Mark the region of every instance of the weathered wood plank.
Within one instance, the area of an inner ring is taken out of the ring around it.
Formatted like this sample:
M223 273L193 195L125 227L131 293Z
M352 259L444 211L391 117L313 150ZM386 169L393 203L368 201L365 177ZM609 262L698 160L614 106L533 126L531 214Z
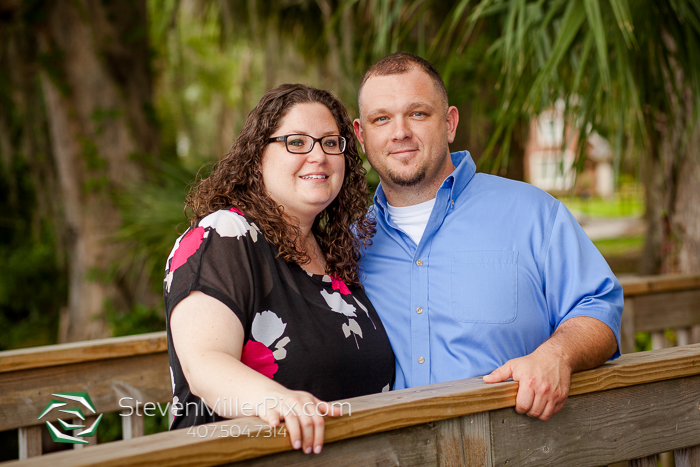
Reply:
M346 466L364 467L368 465L395 466L413 466L466 465L452 463L442 464L440 458L440 432L453 430L452 420L456 420L459 425L459 418L425 424L377 434L349 439L325 445L321 455L306 455L298 451L286 452L227 465L245 467L255 466L268 467L302 466L307 467Z
M700 289L700 274L679 274L677 275L666 275L644 276L620 279L625 297L652 293L694 289Z
M439 466L454 467L460 467L465 465L465 457L461 418L455 418L443 420L435 423L438 428L437 437L437 461Z
M18 432L19 450L19 459L23 460L28 458L42 455L42 437L41 426L34 426L30 427L19 428Z
M36 419L52 398L51 393L84 391L88 392L99 413L122 411L118 400L123 397L131 397L142 402L169 402L172 397L167 353L137 355L133 357L111 359L108 364L99 361L95 361L45 368L37 368L5 373L0 373L0 392L3 396L0 400L0 431L39 424L56 419L56 412L49 413L41 420Z
M692 447L678 450L674 451L675 467L696 467L700 466L700 445Z
M152 353L167 352L167 344L165 331L145 334L64 344L6 351L0 352L0 373L36 368L42 368L75 363L124 357Z
M580 467L605 465L624 460L648 456L664 451L700 444L700 412L698 405L700 398L700 376L679 380L657 382L610 391L598 392L570 398L560 413L545 422L517 414L514 409L503 409L491 413L491 422L494 464L517 467L550 465Z
M636 332L650 332L683 327L688 327L700 324L700 289L659 294L642 295L634 297L635 306L634 313L634 328Z
M514 406L517 383L509 382L487 385L478 378L464 380L349 399L352 409L351 415L326 420L326 443L332 443L346 439L433 422L444 419ZM177 430L94 447L87 450L80 457L58 453L45 460L55 466L129 466L135 464L190 466L219 465L290 450L288 439L278 437L242 436L235 439L212 436L201 438L186 434L187 430ZM687 381L692 380L696 391L700 389L696 375L700 375L700 344L654 351L624 355L614 362L609 363L598 369L575 374L572 379L572 395L632 386L631 390L648 381L661 381L674 378L685 378L680 381L668 381L668 387L688 387ZM630 426L616 418L626 416L630 399L626 396L620 404L611 407L601 416L607 425L617 427L620 433L601 442L607 442L636 432L635 425ZM668 416L674 410L685 409L688 420L668 431L668 436L684 439L686 426L700 416L696 399L693 410L682 404L677 394L669 396L662 394L656 398L674 406L663 412ZM250 432L258 431L262 421L256 418L243 418L207 425L209 429L235 425L241 433L247 427ZM656 410L646 410L643 419L650 424L656 424ZM573 404L577 398L571 397L564 410L592 410L587 406L582 408ZM700 444L700 440L679 446L665 445L657 451ZM603 402L618 390L593 394L603 397ZM627 459L649 454L650 453L628 453ZM544 425L554 428L558 415ZM554 438L565 436L558 430L552 430ZM575 431L572 439L580 439L583 432ZM693 436L700 436L700 429L696 426ZM43 465L29 460L26 465ZM614 459L607 462L603 460L596 465L612 463ZM502 465L494 457L492 465ZM608 420L610 413L615 414L615 420ZM639 415L642 410L638 409L630 415ZM582 428L580 419L574 429ZM519 420L531 420L519 415ZM494 414L489 421L494 425ZM659 435L657 443L665 438ZM625 451L613 443L620 452Z
M473 467L492 467L492 450L490 428L490 412L482 412L462 417L462 431L464 435L465 465Z

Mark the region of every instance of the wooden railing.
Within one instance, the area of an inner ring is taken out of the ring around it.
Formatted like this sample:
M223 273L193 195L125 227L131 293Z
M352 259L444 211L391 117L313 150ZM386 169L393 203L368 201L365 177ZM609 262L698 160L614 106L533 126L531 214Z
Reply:
M51 393L84 391L89 393L101 413L120 411L130 400L167 404L172 398L167 358L167 346L164 332L144 335L18 350L0 353L0 431L19 429L20 459L41 455L41 425L56 418L50 414L38 421L37 417L51 398ZM626 305L623 315L622 346L624 354L634 350L634 334L639 331L652 332L655 348L668 346L660 337L667 328L675 329L678 344L700 342L700 275L683 276L642 277L623 281ZM124 440L143 435L143 417L122 417ZM439 391L444 385L409 390L423 395L431 391ZM491 387L489 397L499 394ZM238 426L249 422L237 421ZM480 412L495 410L483 408ZM149 444L154 436L148 436ZM353 410L353 421L357 413Z
M667 348L672 345L664 334L669 329L675 331L677 345L700 343L700 274L690 275L647 276L622 280L625 299L625 306L622 318L621 349L623 353L635 352L635 333L640 332L650 332L652 337L652 349Z
M573 374L571 395L561 412L546 422L518 415L513 408L518 383L508 382L489 385L476 378L348 399L344 417L326 420L326 444L321 455L307 455L291 450L286 436L267 437L263 422L256 418L237 419L202 426L197 430L179 430L95 446L80 452L69 451L7 464L21 466L121 466L148 465L188 467L222 465L240 461L242 465L278 466L303 464L312 466L385 464L390 465L542 466L598 466L635 458L634 465L657 465L654 456L658 452L675 450L677 467L697 466L700 461L700 344L625 355L597 369Z
M53 412L38 420L38 416L52 398L52 393L63 392L88 392L95 406L102 413L128 410L123 408L136 400L165 403L172 401L166 338L165 332L0 352L0 431L19 429L19 441L20 459L42 454L41 426L47 421L54 421L58 418ZM122 433L124 439L143 435L143 417L132 416L122 417Z

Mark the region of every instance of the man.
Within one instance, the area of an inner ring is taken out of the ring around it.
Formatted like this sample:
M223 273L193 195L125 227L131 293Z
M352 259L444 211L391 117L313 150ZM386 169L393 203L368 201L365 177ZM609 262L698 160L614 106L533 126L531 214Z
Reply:
M475 165L467 151L450 154L448 146L454 139L459 118L457 108L448 105L444 83L432 64L412 54L398 53L385 57L367 71L358 90L360 118L354 121L355 133L381 181L374 198L377 232L363 260L366 290L386 328L396 356L396 389L483 375L488 384L512 378L519 383L516 411L546 420L561 409L569 391L571 373L594 367L619 354L619 329L623 303L621 286L593 244L560 201L530 185L484 174L475 174Z

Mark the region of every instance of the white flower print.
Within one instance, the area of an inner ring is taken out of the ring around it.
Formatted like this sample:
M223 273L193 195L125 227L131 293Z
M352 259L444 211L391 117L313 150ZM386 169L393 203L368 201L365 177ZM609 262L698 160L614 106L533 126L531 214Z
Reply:
M268 347L274 343L277 339L281 337L287 325L273 312L268 310L261 313L257 313L254 318L251 328L251 332L254 339Z
M328 305L334 312L342 314L349 317L356 317L356 308L343 300L341 294L336 292L329 293L325 290L321 290L321 294L325 300Z
M343 324L342 329L344 333L346 338L350 336L351 332L358 335L362 338L362 331L358 323L353 319L349 319L348 324Z
M234 237L239 238L246 235L250 232L251 237L255 243L261 230L255 224L249 224L244 217L234 212L224 210L220 210L209 215L202 219L198 226L206 228L213 228L222 237Z
M290 342L290 337L286 336L278 342L275 346L276 350L273 353L273 357L277 360L281 360L285 358L287 354L287 352L285 348L286 344Z
M370 321L373 325L374 329L376 329L376 326L373 321L369 313L367 308L355 297L353 295L353 298L357 304L366 314Z

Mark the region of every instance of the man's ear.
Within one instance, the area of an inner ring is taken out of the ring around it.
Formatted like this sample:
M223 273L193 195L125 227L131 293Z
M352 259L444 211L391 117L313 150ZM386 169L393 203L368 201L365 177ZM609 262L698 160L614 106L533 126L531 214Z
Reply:
M450 106L447 111L446 120L447 133L448 143L452 143L454 141L457 127L459 119L459 115L458 110L455 106Z
M360 119L355 119L353 122L354 131L357 138L361 145L363 151L365 152L364 139L363 131L361 126Z

